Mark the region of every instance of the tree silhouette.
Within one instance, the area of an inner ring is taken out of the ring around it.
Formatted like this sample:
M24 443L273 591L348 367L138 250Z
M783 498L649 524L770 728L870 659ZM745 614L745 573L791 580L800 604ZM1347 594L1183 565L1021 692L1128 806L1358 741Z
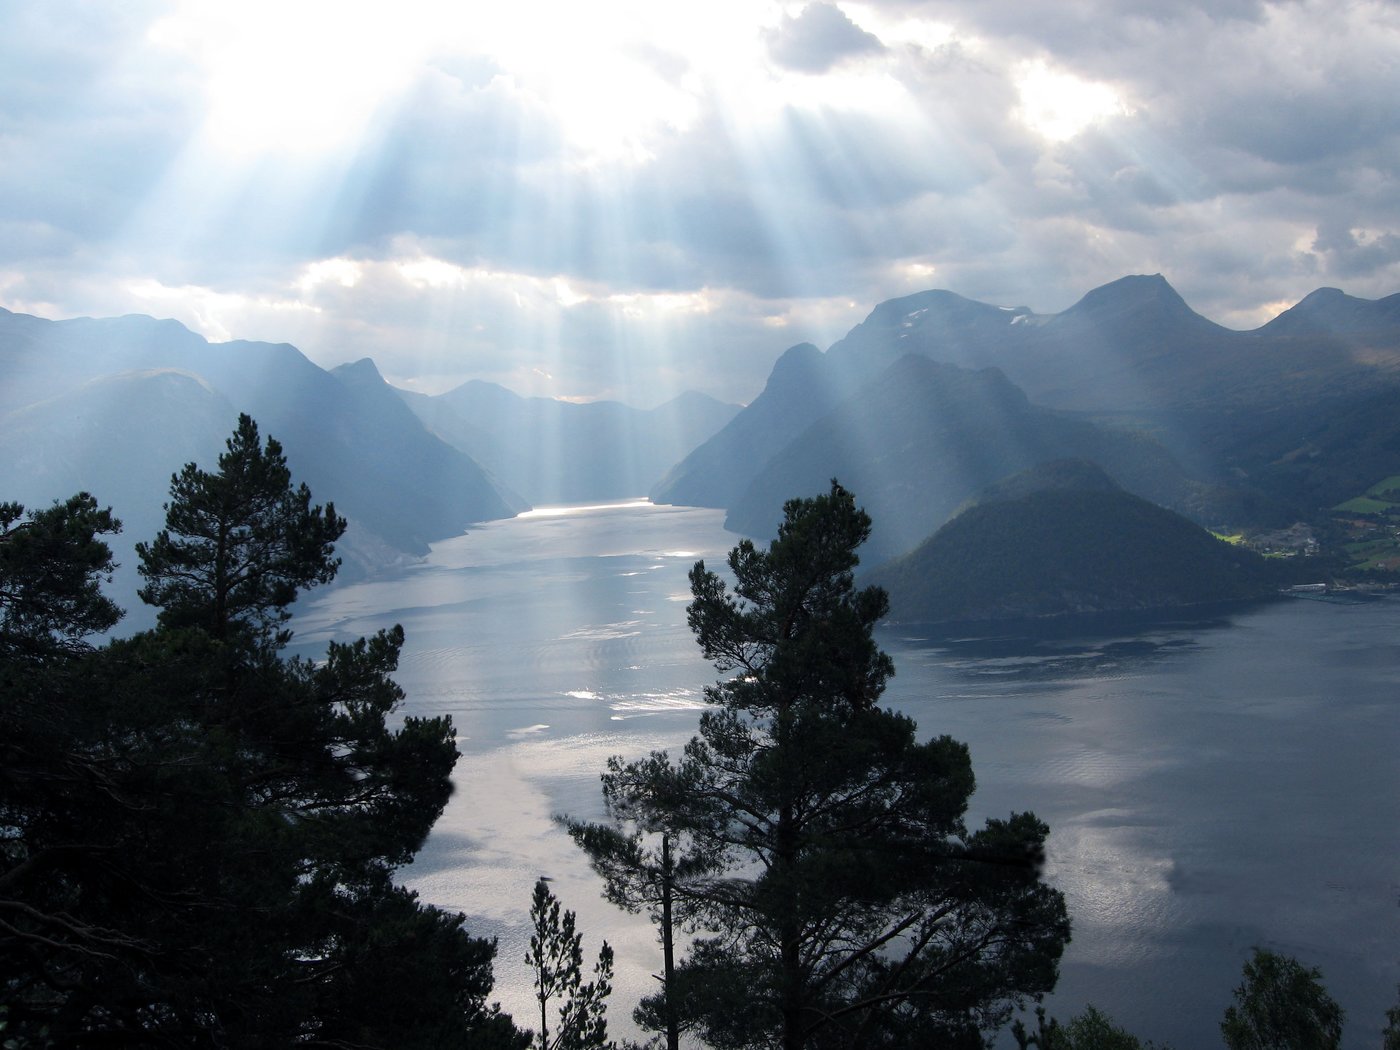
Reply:
M869 534L870 519L835 481L827 495L788 502L777 539L764 552L744 540L728 556L734 590L700 561L692 571L688 621L707 657L729 678L706 690L711 705L679 760L660 752L633 763L615 759L603 779L610 808L696 843L713 868L686 888L703 932L676 970L670 1005L714 1047L980 1046L981 1032L1004 1022L1013 1006L1052 988L1069 927L1062 896L1038 878L1046 827L1030 814L1014 814L969 833L962 819L974 782L967 747L944 736L920 744L913 721L877 705L893 665L874 641L873 629L887 608L883 591L855 588L856 550ZM651 1003L651 1016L664 1016L664 1004Z
M321 661L282 658L287 608L299 588L331 579L336 565L331 545L344 523L291 484L279 446L243 417L215 473L189 465L173 482L165 532L141 551L148 599L164 603L156 629L93 650L82 635L111 625L116 612L96 590L111 558L98 536L116 524L85 495L24 520L14 504L0 506L0 925L0 1002L7 1006L5 1038L20 1045L193 1047L262 1046L378 1047L399 1050L520 1050L528 1040L488 1000L495 944L466 934L462 918L426 906L392 880L394 869L412 860L450 796L457 751L450 719L402 716L403 693L392 679L404 638L398 626L352 642L332 643Z
M540 1028L534 1039L535 1050L612 1050L607 1035L605 1000L611 992L613 952L605 940L600 950L592 981L583 982L582 935L575 931L575 912L564 910L541 878L535 883L530 914L533 930L525 962L533 969L535 994L539 1006ZM552 1036L550 1030L550 1003L556 1004L556 1020Z
M307 486L294 487L281 445L272 437L261 447L256 423L244 413L213 473L190 463L172 478L165 527L151 543L138 543L139 571L148 583L138 592L143 601L161 607L159 622L166 627L199 626L220 640L237 630L282 645L290 636L279 630L290 615L288 608L302 589L332 580L340 563L333 555L333 545L347 526L330 505L313 507Z
M1319 969L1305 967L1291 957L1257 948L1243 967L1243 981L1234 991L1235 1003L1227 1008L1221 1024L1222 1035L1229 1050L1335 1050L1340 1044L1344 1012L1323 987Z
M101 583L115 569L110 550L99 537L120 531L120 524L107 509L99 509L94 497L81 492L65 501L27 515L24 506L14 502L0 504L0 650L9 657L50 655L57 650L76 652L89 648L86 637L112 628L123 612L101 592Z

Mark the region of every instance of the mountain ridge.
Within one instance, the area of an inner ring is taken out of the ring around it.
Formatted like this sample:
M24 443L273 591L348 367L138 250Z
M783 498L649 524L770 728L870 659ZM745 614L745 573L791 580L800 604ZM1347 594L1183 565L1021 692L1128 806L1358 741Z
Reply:
M671 466L729 422L741 410L694 391L651 409L641 410L616 401L572 402L519 395L495 383L474 379L433 397L399 390L402 401L428 429L481 464L494 478L532 503L567 503L645 495Z
M814 491L834 476L856 493L875 521L865 556L876 562L905 552L931 533L971 495L997 479L1046 458L1091 457L1099 460L1126 485L1161 502L1185 504L1195 490L1168 452L1143 434L1104 427L1034 404L999 368L970 370L909 353L848 396L793 437L759 469L737 499L727 507L726 528L751 536L772 536L781 520L783 501L793 494Z
M1263 600L1277 595L1278 576L1260 555L1224 543L1181 516L1121 489L1096 465L1073 460L1046 462L992 484L910 553L867 574L866 581L887 589L895 619L928 623L967 623L1071 617L1108 613L1140 612L1227 602Z
M119 563L135 565L130 546L158 527L171 475L189 461L211 468L242 411L254 416L263 435L280 440L297 481L306 481L318 500L332 502L356 527L340 547L349 567L369 572L386 548L406 556L425 553L430 542L457 534L472 523L512 515L526 505L495 487L472 460L429 434L396 397L387 400L364 369L337 376L315 365L291 345L242 341L212 343L176 322L137 315L52 321L7 311L0 315L0 492L36 507L85 489L129 524L114 545ZM118 602L131 609L133 600L123 592ZM115 449L129 449L125 458L111 459ZM365 537L365 550L357 550L355 537Z
M1319 479L1303 476L1297 464L1308 460L1301 435L1312 434L1332 465L1345 463L1347 444L1327 438L1327 423L1357 412L1380 414L1384 391L1400 391L1400 295L1377 301L1342 299L1348 315L1362 318L1321 335L1282 334L1266 325L1247 333L1230 330L1196 313L1161 274L1130 275L1090 291L1066 311L1049 315L977 302L940 289L883 301L824 353L808 344L782 354L761 394L724 428L671 471L651 495L659 502L724 507L731 527L760 537L770 530L781 498L813 488L819 477L838 476L858 493L864 467L851 467L856 431L876 425L891 410L879 401L846 410L845 438L803 433L836 408L832 390L861 390L908 354L973 371L995 368L1037 408L1064 412L1104 428L1134 435L1144 454L1154 444L1174 458L1173 480L1148 478L1139 467L1128 488L1197 519L1275 524L1309 514L1308 493L1330 491ZM1321 317L1337 297L1314 292L1299 316ZM1371 441L1364 459L1367 470L1387 469L1383 441ZM863 462L872 467L897 450L873 448ZM1394 310L1397 323L1377 338L1371 318L1386 321ZM912 458L904 470L911 479L926 469Z

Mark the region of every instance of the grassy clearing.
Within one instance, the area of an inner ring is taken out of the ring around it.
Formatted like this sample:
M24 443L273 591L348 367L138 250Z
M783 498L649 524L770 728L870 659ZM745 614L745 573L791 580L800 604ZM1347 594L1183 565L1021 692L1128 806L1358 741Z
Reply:
M1374 484L1363 494L1332 507L1334 512L1363 515L1383 515L1400 513L1400 502L1395 495L1400 492L1400 475L1393 475Z
M1363 570L1378 569L1394 569L1400 560L1400 543L1388 537L1345 544L1343 548L1352 569Z
M1393 490L1400 491L1400 475L1395 475L1387 478L1368 489L1365 495L1375 498L1380 498L1382 493Z
M1346 528L1352 541L1341 548L1351 570L1381 570L1392 572L1400 570L1400 536L1393 534L1393 526L1400 517L1400 475L1393 475L1378 482L1361 495L1333 507L1334 513L1368 518L1375 523L1374 529Z
M1392 547L1385 551L1379 552L1356 564L1354 568L1361 570L1381 570L1392 571L1400 566L1400 549Z
M1244 537L1242 533L1226 534L1210 530L1216 538L1233 546L1238 546L1244 543Z
M1368 515L1373 514L1382 514L1398 506L1396 504L1366 496L1360 496L1337 505L1332 510L1343 513Z
M1355 542L1346 544L1343 548L1349 557L1356 559L1365 559L1383 551L1393 549L1394 545L1392 540L1379 538L1378 539Z

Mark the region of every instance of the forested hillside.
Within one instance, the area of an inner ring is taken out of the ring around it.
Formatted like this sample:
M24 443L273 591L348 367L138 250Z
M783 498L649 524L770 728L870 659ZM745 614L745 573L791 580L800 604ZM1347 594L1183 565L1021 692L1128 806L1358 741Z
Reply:
M888 589L894 618L929 622L1021 619L1076 614L1148 610L1272 597L1284 577L1257 554L1225 543L1189 520L1118 488L1098 469L1088 464L1051 464L1002 483L952 519L911 553L872 573L871 580Z

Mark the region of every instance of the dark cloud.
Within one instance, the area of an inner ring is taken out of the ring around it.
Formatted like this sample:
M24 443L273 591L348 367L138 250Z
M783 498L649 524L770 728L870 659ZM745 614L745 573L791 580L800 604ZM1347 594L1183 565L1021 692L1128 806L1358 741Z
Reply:
M1326 258L1328 271L1342 277L1354 277L1392 266L1400 261L1400 234L1388 231L1360 232L1343 220L1329 220L1319 226L1312 249Z
M1061 0L1055 3L1027 3L1022 0L873 0L874 6L888 12L946 22L961 30L1004 41L1023 41L1065 58L1100 60L1114 53L1137 53L1147 38L1174 31L1199 33L1208 28L1238 23L1255 25L1267 17L1269 8L1279 6L1266 0L1120 0Z
M885 49L878 38L857 26L836 4L814 3L808 5L795 17L784 15L778 27L766 33L769 55L778 65L798 72L820 74L853 56L877 53Z

